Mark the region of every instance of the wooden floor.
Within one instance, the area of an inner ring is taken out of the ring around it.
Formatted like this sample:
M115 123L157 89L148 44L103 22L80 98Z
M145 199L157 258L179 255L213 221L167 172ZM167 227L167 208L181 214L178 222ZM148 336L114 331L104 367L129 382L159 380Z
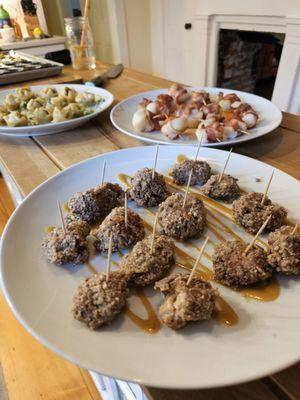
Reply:
M34 400L39 399L48 400L100 400L101 398L88 372L62 359L47 349L26 332L23 328L17 321L10 310L1 292L0 293L0 361L3 372L5 382L7 383L7 389L9 400ZM0 234L1 234L8 219L14 209L14 205L9 194L2 176L0 176ZM31 386L30 382L35 382Z

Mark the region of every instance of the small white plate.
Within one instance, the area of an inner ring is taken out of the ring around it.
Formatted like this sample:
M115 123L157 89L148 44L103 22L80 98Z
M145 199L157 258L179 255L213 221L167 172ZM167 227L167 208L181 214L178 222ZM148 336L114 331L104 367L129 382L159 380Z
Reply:
M108 91L104 89L96 87L91 87L86 85L74 84L58 84L56 85L38 85L30 87L33 92L39 92L43 89L49 87L56 88L58 92L62 91L64 87L74 88L78 92L90 92L100 96L105 100L103 101L93 107L94 112L88 115L62 122L52 123L30 126L14 127L0 126L0 135L19 137L37 136L53 134L73 129L85 123L98 115L110 106L114 99L113 95ZM0 104L2 104L5 97L10 93L15 94L14 88L13 89L0 91Z
M144 98L154 100L160 94L168 92L168 89L160 89L141 93L128 98L115 105L111 112L110 117L112 122L116 128L125 134L147 142L177 145L193 145L198 144L198 139L189 135L184 135L180 138L176 140L170 140L163 135L160 131L146 132L136 131L132 125L132 117L137 108L138 103ZM257 138L266 134L272 131L280 125L282 118L282 112L271 102L263 98L249 93L228 89L205 87L206 88L192 87L193 91L205 90L211 94L216 95L221 91L225 94L231 93L235 93L240 97L242 101L250 104L258 113L260 118L257 126L249 131L249 135L242 135L234 139L215 143L206 143L202 146L211 147L219 147L237 144L243 142Z
M222 296L235 310L239 316L239 324L230 327L217 323L214 319L208 322L192 324L177 333L163 326L158 333L151 335L139 329L127 316L121 315L109 326L97 331L91 331L84 325L73 319L71 311L73 295L77 287L90 273L86 266L60 267L49 264L42 253L40 246L47 226L60 224L56 200L64 203L76 192L95 186L99 183L99 174L104 157L107 163L107 180L117 182L117 174L121 172L131 175L139 168L147 166L152 167L156 146L145 146L113 152L90 159L65 170L41 185L28 196L12 215L4 231L1 243L1 281L4 294L16 317L30 333L45 345L60 355L85 368L123 379L158 387L189 389L214 387L235 384L254 379L273 373L298 361L300 357L299 332L300 328L300 283L297 277L280 277L281 294L274 302L261 302L244 298L241 294L214 283L219 289ZM232 154L227 172L237 177L243 189L248 190L263 191L273 169L271 166L243 156ZM292 220L299 219L300 182L275 168L275 173L270 190L270 198L286 207ZM157 168L164 175L174 163L179 152L194 158L195 146L161 146ZM205 148L200 153L215 169L221 170L229 152ZM139 299L130 297L130 306L135 313L145 318L145 310ZM146 292L154 308L158 308L162 301L162 296L150 288ZM90 262L98 271L105 271L106 261L105 257L93 256ZM198 251L189 247L187 251L195 257ZM249 240L242 230L236 227L236 232ZM196 241L198 247L204 239ZM118 260L118 255L114 255L113 260ZM255 181L257 177L262 178L260 182ZM129 206L135 209L130 201Z

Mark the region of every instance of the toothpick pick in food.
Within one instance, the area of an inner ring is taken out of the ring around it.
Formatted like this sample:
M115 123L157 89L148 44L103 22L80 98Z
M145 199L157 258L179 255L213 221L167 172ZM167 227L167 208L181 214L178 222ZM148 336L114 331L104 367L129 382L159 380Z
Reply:
M159 149L159 145L157 145L155 157L154 162L152 173L152 180L154 179L155 173L157 162Z
M59 202L58 200L57 203L57 204L59 212L60 218L61 218L62 226L65 236L66 234L66 230L65 221L63 215L63 214L60 203Z
M104 160L102 166L101 181L101 187L104 183L104 181L106 169L106 160Z
M265 201L267 194L269 190L269 188L273 178L275 170L274 169L271 175L265 191L261 202L261 205L263 205Z
M106 282L108 281L110 273L111 265L112 248L112 234L111 232L109 241L108 256L107 260L106 277Z
M195 157L194 161L196 162L198 157L202 142L203 136L202 134L201 137L201 138L197 148Z
M298 227L299 227L300 219L299 219L294 228L292 232L293 235L297 233Z
M239 129L238 132L240 132L246 135L251 135L251 133L247 131Z
M230 150L226 161L221 174L220 175L218 182L219 184L221 181L227 166L232 152L232 147Z
M194 265L187 282L187 286L188 286L192 279L194 275L202 257L203 253L209 239L207 236L206 239L200 251L200 253Z
M128 204L127 193L125 190L124 203L125 219L125 226L127 229L128 221Z
M245 256L251 248L255 243L260 234L261 234L270 220L272 216L273 215L270 215L263 224L259 230L253 238L250 244L249 244L244 252Z
M189 175L188 182L186 187L186 191L185 192L183 204L182 208L184 208L186 204L188 194L190 185L193 172L193 168L192 167Z
M153 251L153 250L155 238L156 229L158 220L158 212L155 217L154 225L153 226L153 230L151 244L151 248L150 248L151 250L150 251L152 255Z

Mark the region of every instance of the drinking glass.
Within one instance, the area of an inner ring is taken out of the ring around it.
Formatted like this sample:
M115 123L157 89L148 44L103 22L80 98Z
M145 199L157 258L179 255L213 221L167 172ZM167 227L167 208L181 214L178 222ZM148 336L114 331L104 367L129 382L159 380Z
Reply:
M72 63L73 68L77 70L82 69L96 69L96 61L95 56L93 39L89 23L90 22L82 17L75 17L73 18L65 18L65 28L67 37L68 47L70 51ZM85 32L83 39L82 37L82 33Z

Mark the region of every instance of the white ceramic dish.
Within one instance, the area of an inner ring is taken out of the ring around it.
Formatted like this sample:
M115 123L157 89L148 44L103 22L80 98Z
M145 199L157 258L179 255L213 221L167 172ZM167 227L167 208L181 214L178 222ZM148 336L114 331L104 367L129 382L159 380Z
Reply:
M39 125L19 127L14 127L0 126L0 135L3 135L15 137L20 137L37 136L53 134L73 129L85 123L98 115L110 106L114 99L113 95L111 93L104 89L96 87L91 87L86 85L74 84L59 84L55 85L41 85L31 86L31 90L34 92L39 92L43 89L49 87L56 88L59 93L65 86L73 88L77 91L80 92L84 91L93 93L102 97L105 100L94 106L94 112L88 115L66 121L55 123L50 123ZM0 104L2 104L5 97L10 93L14 93L14 89L0 91Z
M300 327L300 310L298 303L300 292L300 281L296 278L280 278L281 294L274 302L261 302L245 298L238 293L216 284L225 300L234 308L239 316L239 324L229 327L213 321L192 324L178 333L164 327L154 335L147 334L134 325L127 316L121 315L110 326L98 331L92 331L71 317L72 298L76 288L90 273L86 267L57 267L48 263L41 252L40 243L45 235L44 231L46 226L59 224L56 201L65 202L77 191L97 185L104 154L69 168L42 184L27 197L14 213L6 227L1 242L1 280L3 291L10 306L18 319L30 333L45 345L62 356L88 369L124 379L157 387L176 388L204 388L235 384L267 375L289 366L300 359L299 331ZM117 173L122 172L131 175L139 168L152 165L156 148L152 146L115 151L104 155L108 166L106 180L117 181ZM272 171L271 166L233 153L227 171L240 179L241 186L247 190L263 191ZM270 192L270 198L287 207L291 220L299 218L300 183L295 179L276 169ZM179 152L193 158L196 147L186 146L163 146L160 151L157 169L166 174ZM228 153L221 150L202 148L200 154L210 162L215 170L222 168ZM129 306L138 314L145 318L145 310L138 298L132 297ZM154 308L158 307L162 300L161 295L150 289L146 291ZM90 262L98 271L105 270L106 260L99 256L92 258ZM189 248L189 252L197 256L197 251ZM259 177L263 180L257 183L255 177Z
M128 98L115 105L110 114L111 120L116 128L125 134L147 142L164 144L181 145L191 144L192 145L198 144L197 138L187 135L183 135L182 138L175 140L168 140L160 131L146 132L140 132L135 130L132 125L132 117L140 100L145 97L154 100L160 93L167 93L167 89L160 89L141 93ZM282 113L273 103L261 97L249 93L233 90L226 89L205 87L205 88L194 87L190 90L198 91L203 89L214 95L218 94L221 90L224 94L231 93L235 93L240 97L242 101L250 104L258 112L260 119L256 127L250 130L248 135L242 135L234 139L215 143L206 143L202 146L211 147L219 147L237 144L243 142L257 138L266 134L278 127L282 119Z

